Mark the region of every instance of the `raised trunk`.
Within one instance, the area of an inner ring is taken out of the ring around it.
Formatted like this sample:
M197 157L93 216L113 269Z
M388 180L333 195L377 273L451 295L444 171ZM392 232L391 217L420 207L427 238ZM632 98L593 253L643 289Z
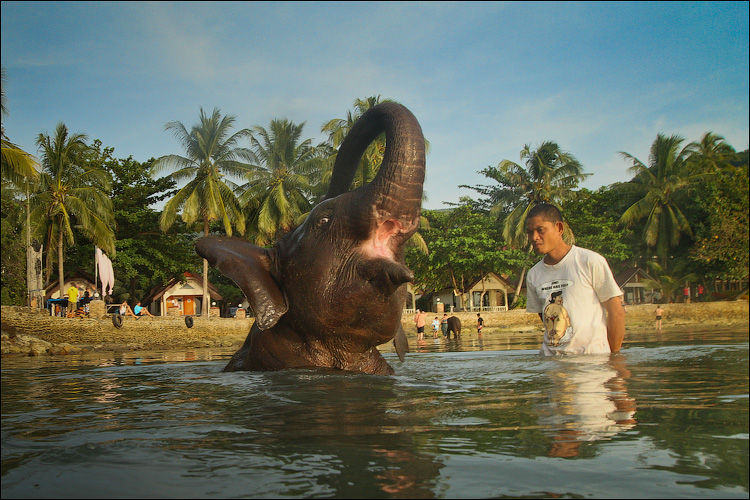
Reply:
M382 133L386 133L386 147L382 164L378 173L371 183L358 189L358 201L356 206L375 211L365 216L374 216L377 228L388 221L398 227L398 244L403 244L418 228L425 168L425 150L424 137L420 126L413 114L405 107L396 103L382 103L368 110L352 128L338 153L329 190L325 198L332 198L348 191L362 155L370 143Z

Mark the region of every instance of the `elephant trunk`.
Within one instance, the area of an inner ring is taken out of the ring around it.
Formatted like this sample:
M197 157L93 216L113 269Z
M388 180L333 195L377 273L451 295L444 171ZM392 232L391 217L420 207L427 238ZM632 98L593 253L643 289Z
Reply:
M368 110L354 125L344 141L338 153L327 198L332 198L348 191L362 155L371 142L385 131L386 137L386 148L382 164L376 177L367 185L356 190L356 205L372 212L365 215L374 222L374 230L387 234L399 247L418 229L425 172L425 145L422 130L414 115L404 106L396 103L382 103Z

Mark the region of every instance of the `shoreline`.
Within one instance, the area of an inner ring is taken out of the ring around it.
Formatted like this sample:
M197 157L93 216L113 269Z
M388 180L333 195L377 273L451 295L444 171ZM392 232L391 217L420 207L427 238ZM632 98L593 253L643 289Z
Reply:
M2 337L0 341L2 358L34 356L58 356L97 352L162 351L206 348L237 349L243 344L254 319L216 318L195 317L193 327L187 327L183 317L142 317L138 319L125 317L122 328L115 328L110 317L97 319L64 318L47 316L46 311L24 307L2 306ZM703 329L720 329L736 327L748 328L749 307L747 301L721 302L661 305L665 309L662 333L680 330L689 327ZM527 313L522 309L506 312L483 312L484 326L483 333L488 336L539 335L540 341L543 333L541 322L536 314ZM647 333L654 330L654 313L656 304L626 306L626 342L628 333ZM468 340L476 337L476 312L454 313L462 321L462 337ZM417 341L412 315L402 317L402 324L410 343ZM390 342L379 346L384 351L390 350ZM435 316L442 317L442 313L428 313L428 318ZM425 339L433 335L429 332L425 332Z

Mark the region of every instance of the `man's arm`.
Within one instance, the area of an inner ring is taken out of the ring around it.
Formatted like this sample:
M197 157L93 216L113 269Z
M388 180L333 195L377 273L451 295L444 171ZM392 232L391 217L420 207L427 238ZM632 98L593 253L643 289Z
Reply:
M625 330L625 313L621 301L620 296L616 296L602 303L607 313L607 336L611 352L615 353L619 352L624 338Z

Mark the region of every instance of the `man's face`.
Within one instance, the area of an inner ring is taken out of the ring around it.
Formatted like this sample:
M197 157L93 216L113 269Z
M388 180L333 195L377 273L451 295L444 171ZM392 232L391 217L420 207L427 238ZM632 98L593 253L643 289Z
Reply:
M526 234L534 250L538 254L547 254L558 246L562 242L563 224L559 221L554 223L545 219L542 216L530 217L526 222Z

